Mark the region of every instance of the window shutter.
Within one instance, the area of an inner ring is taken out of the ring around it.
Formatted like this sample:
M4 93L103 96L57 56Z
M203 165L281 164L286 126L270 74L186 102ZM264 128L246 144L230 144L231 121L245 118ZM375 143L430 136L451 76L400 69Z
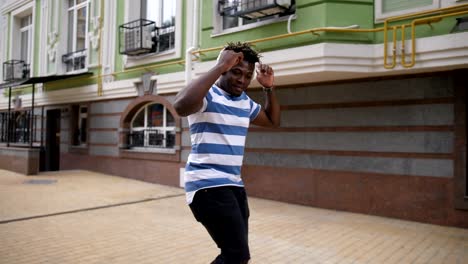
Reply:
M381 0L382 2L382 13L386 13L405 10L421 7L428 6L433 4L433 0Z

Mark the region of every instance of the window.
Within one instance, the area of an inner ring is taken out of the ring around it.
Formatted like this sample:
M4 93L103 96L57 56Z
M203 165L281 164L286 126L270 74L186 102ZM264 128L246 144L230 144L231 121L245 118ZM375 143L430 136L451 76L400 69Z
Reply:
M183 10L182 0L126 0L125 24L119 26L126 29L120 31L120 53L128 55L125 59L125 67L132 67L147 64L156 63L154 62L180 58L182 55L182 28L181 28L183 16L182 10ZM144 27L149 23L154 23L149 33L146 33L146 28L132 26L134 21L144 22ZM145 48L142 50L132 51L133 47L131 44L129 49L126 44L132 42L128 37L135 39L133 42ZM136 32L137 38L134 34L128 33L124 33L130 30ZM148 38L150 41L151 48L147 45Z
M68 19L67 32L67 53L62 57L62 61L66 64L66 72L82 70L86 67L86 57L87 39L88 11L88 0L68 0L68 6L67 15Z
M175 119L163 104L148 104L138 111L132 120L129 138L129 146L132 148L174 148L175 142Z
M238 17L224 16L222 18L222 28L223 30L231 28L235 28L240 27L244 25L252 24L258 22L272 19L272 17L266 17L255 19L250 19ZM276 18L279 15L275 15Z
M75 105L73 106L72 107L72 132L73 130L72 139L72 145L77 146L86 146L87 142L87 127L88 117L88 107L85 105Z
M375 0L375 16L376 20L381 22L386 18L399 15L428 10L430 9L434 9L439 7L439 0L410 0L412 1L404 0Z
M141 0L141 11L145 19L150 20L155 22L158 29L156 45L155 52L162 52L168 50L174 49L175 43L176 5L176 1L172 0Z
M287 17L295 13L295 0L217 0L219 1L214 1L216 5L215 26L215 33L219 33L224 31L241 30L263 25L269 23L280 21L282 17Z
M29 73L29 68L33 60L33 36L34 6L32 2L11 12L12 17L10 27L10 39L9 48L10 60L16 64L14 68L8 69L6 70L10 72L10 76L15 70L17 73L24 70L24 74L14 74L16 80L16 77L24 75L25 78Z
M32 28L32 14L30 14L20 19L20 60L24 61L24 62L29 64L31 62L30 57L31 59Z

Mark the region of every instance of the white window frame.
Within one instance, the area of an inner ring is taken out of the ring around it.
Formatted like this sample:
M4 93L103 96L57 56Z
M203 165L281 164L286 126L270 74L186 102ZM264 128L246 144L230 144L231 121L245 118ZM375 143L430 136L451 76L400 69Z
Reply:
M386 1L384 0L375 0L374 3L375 22L379 23L390 17L403 15L412 13L425 11L438 8L440 7L440 0L432 0L432 4L426 6L409 9L405 10L391 12L383 13L382 10L383 5L382 1Z
M182 0L171 0L176 2L176 8L175 31L175 40L174 49L169 50L158 53L152 53L146 54L139 56L124 56L124 64L126 68L168 60L172 59L181 58L182 38L182 15L183 4ZM138 19L140 14L140 6L139 1L133 0L125 0L125 6L128 8L125 8L125 23L135 20L135 15L138 14Z
M17 47L20 47L21 43L21 19L27 16L31 15L31 21L28 44L28 57L29 61L25 62L25 63L29 64L30 76L33 76L34 56L34 47L33 49L34 41L34 35L35 7L34 2L30 2L16 9L11 12L11 22L10 26L9 47L8 56L10 60L13 59L20 60L21 52Z
M132 150L137 150L158 149L175 149L175 142L173 147L168 148L166 145L166 140L163 140L163 146L161 147L149 145L149 134L148 129L157 130L165 133L168 132L172 132L176 133L176 126L167 126L167 115L169 110L167 108L164 104L151 102L145 105L139 110L136 113L132 118L130 124L130 134L134 131L144 131L144 142L143 147L133 147ZM150 106L157 104L162 105L164 109L163 112L163 126L153 127L149 127L147 121L148 123L148 110ZM135 119L143 110L144 112L144 127L135 127L133 126Z
M86 0L83 2L73 6L73 7L68 6L68 0L64 0L66 1L66 12L65 16L67 23L64 35L65 37L65 50L64 55L69 53L78 51L76 46L77 40L76 42L77 34L77 11L82 8L86 6L86 11L85 34L85 66L83 69L67 71L66 66L63 66L64 71L68 74L72 74L84 72L88 71L89 59L89 45L88 32L90 12L90 0ZM68 50L68 40L69 42L68 34L69 36L68 27L69 29L68 21L69 11L73 11L74 19L73 24L74 22L72 41L73 41L72 48L73 52Z
M243 31L262 26L286 21L292 16L294 16L290 19L295 20L296 18L295 13L288 16L283 16L281 17L277 16L273 16L270 18L265 20L252 23L243 25L240 21L244 18L239 18L239 25L240 26L226 29L223 29L223 17L218 12L218 0L213 0L212 2L213 6L212 11L213 9L213 26L214 28L212 32L211 37L221 36L227 34Z
M27 51L26 59L25 60L24 59L25 63L30 64L32 60L31 61L32 45L32 37L33 39L32 31L33 27L32 14L26 16L21 18L20 20L22 20L27 17L30 17L31 21L29 22L31 23L24 27L20 27L20 59L23 60L21 57L23 42L24 41L22 38L23 32L27 32L28 36Z

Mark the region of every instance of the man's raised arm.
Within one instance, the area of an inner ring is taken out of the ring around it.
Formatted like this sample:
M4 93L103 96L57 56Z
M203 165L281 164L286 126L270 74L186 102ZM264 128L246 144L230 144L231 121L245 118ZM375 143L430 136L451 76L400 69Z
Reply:
M190 83L176 95L174 106L177 113L181 116L187 116L200 110L203 105L203 99L211 87L216 81L220 75L226 72L241 61L243 60L243 54L240 52L235 52L231 50L223 50L221 53L216 65L205 74Z

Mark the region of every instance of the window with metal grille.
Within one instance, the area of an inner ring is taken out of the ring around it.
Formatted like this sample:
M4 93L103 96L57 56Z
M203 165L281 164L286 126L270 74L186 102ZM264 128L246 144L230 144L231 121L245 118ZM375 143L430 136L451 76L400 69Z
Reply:
M128 145L132 148L174 148L175 142L175 119L163 104L156 104L148 104L141 108L133 118L131 122L131 126Z

